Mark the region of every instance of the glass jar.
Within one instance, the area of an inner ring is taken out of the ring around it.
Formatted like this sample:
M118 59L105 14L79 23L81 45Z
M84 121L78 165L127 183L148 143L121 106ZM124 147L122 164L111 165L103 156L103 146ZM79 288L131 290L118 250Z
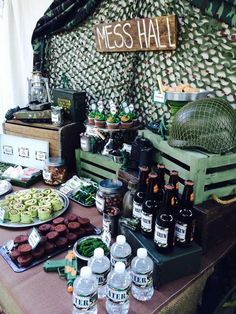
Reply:
M103 213L104 209L110 208L111 207L115 207L120 209L118 210L122 210L123 189L123 183L119 180L105 179L100 182L98 190L96 196L96 206L99 213Z
M67 173L65 165L64 159L60 157L53 157L46 159L45 164L43 171L43 178L45 183L51 185L58 185L64 183L66 180Z

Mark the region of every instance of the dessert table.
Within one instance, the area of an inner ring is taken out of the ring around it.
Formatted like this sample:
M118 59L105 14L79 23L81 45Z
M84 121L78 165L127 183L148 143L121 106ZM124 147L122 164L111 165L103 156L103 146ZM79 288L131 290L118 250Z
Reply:
M9 314L66 314L72 312L72 295L66 291L66 283L65 279L60 278L57 273L46 273L43 269L43 264L40 264L24 272L16 273L12 270L0 255L0 313ZM130 302L130 314L145 313L145 314L158 313L180 313L180 311L174 312L172 310L182 309L182 313L193 313L206 280L211 273L216 262L226 254L235 244L235 238L229 237L212 249L204 256L200 272L191 276L187 276L164 285L155 291L153 298L147 302L138 302L131 295ZM65 214L73 212L82 217L86 217L90 219L91 223L98 227L102 227L102 217L98 212L95 207L90 208L86 208L70 200L69 208ZM19 229L5 228L0 226L0 245L4 245L9 240L22 233L25 234L28 229ZM98 300L98 314L106 313L104 300ZM58 259L64 258L66 252L64 252L53 258ZM44 183L37 183L33 187L43 187ZM22 188L17 187L13 187L14 192ZM82 262L78 262L80 267Z

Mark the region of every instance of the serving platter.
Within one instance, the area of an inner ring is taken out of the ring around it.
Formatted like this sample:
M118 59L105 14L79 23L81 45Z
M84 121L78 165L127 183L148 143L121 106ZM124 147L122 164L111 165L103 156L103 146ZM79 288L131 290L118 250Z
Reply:
M0 180L0 197L1 197L10 192L11 192L12 188L12 187L11 183L6 180Z
M63 208L60 210L56 211L52 213L49 219L41 220L40 220L37 218L33 218L33 222L31 223L15 223L8 220L3 220L5 221L0 220L0 226L8 228L21 228L30 227L42 224L50 221L61 215L68 209L69 205L69 201L68 197L61 192L53 189L53 192L57 193L59 197L63 204ZM20 192L19 191L8 194L8 196L11 195L15 195ZM43 189L34 189L40 192L41 190L45 190ZM30 191L28 190L21 190L21 192L26 191ZM4 198L0 199L3 200L4 200Z
M213 93L213 91L201 90L198 92L189 93L187 92L166 92L166 100L173 101L194 101L200 99L202 99L208 96L208 95Z

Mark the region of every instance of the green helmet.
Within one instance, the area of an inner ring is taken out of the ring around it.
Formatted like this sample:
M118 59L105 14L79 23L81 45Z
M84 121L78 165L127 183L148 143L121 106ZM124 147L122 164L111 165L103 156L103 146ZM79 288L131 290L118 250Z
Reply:
M212 153L224 153L229 151L236 147L236 112L226 100L219 98L206 98L189 103L181 108L176 114L173 119L168 142L170 146L181 148L197 148Z

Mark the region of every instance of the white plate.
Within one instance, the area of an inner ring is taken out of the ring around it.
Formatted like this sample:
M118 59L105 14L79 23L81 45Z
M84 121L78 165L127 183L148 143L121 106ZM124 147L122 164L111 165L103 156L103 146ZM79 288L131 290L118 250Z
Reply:
M6 180L0 180L0 197L9 192L12 190L12 186L11 183Z

